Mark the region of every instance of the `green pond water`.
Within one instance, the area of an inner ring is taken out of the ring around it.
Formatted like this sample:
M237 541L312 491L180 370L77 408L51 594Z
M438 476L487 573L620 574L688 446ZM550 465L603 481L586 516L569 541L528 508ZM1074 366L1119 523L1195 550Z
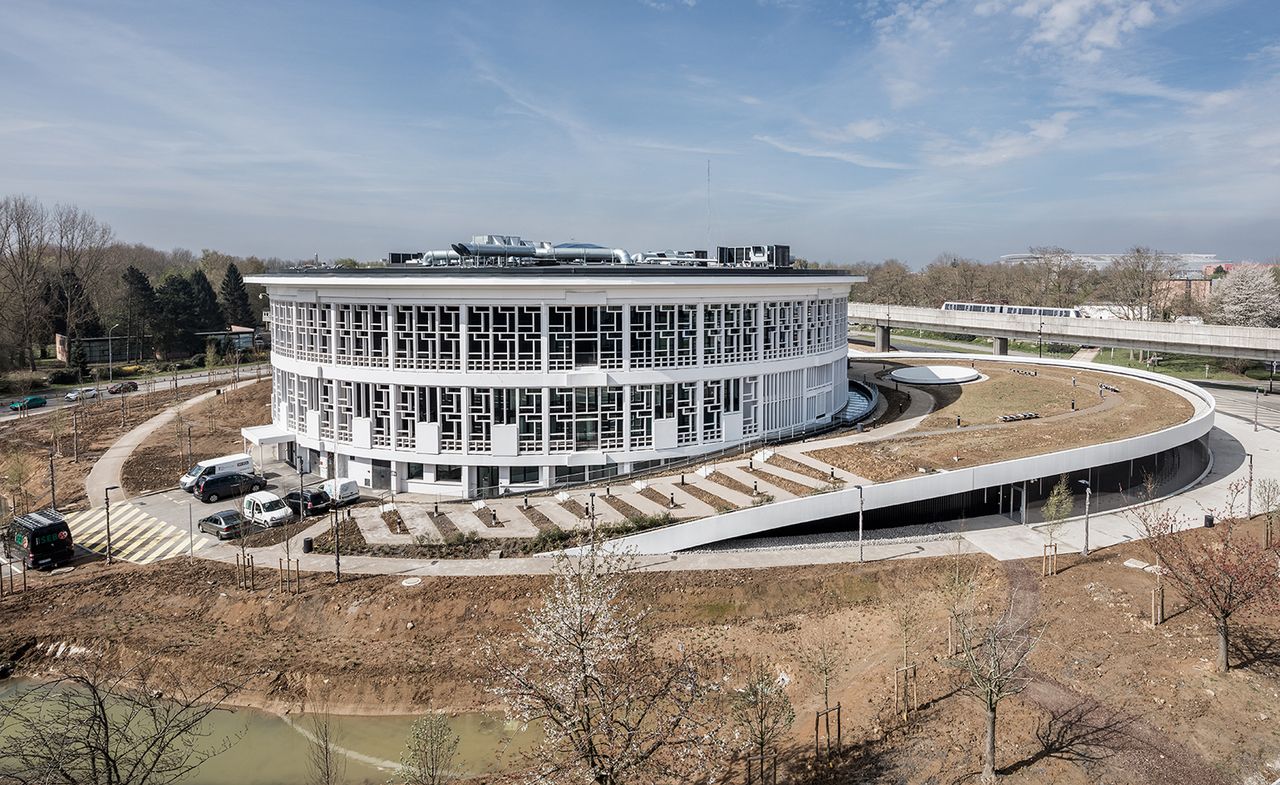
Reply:
M214 748L229 737L240 737L229 750L203 764L192 776L182 781L191 785L303 785L308 782L307 762L310 743L304 733L311 730L311 720L303 715L280 716L255 710L235 708L213 712L204 726L204 744ZM347 751L347 784L384 783L392 776L415 716L371 716L333 715L337 745ZM504 770L536 741L534 730L515 727L498 714L466 713L448 717L451 727L460 740L455 765L464 773L472 774ZM10 681L0 686L0 702L9 701L32 686L30 682Z

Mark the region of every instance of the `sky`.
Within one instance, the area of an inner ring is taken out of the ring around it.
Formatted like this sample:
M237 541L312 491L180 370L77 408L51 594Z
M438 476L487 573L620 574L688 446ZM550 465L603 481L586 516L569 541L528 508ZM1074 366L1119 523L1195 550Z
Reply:
M261 256L377 259L392 250L424 250L495 232L560 243L571 239L636 250L781 243L810 260L843 262L897 258L919 268L944 251L988 261L1039 244L1101 254L1141 244L1170 252L1218 253L1223 259L1269 259L1280 255L1280 7L1275 0L595 0L580 2L182 2L4 0L0 5L0 195L26 193L48 203L75 203L111 224L121 241Z

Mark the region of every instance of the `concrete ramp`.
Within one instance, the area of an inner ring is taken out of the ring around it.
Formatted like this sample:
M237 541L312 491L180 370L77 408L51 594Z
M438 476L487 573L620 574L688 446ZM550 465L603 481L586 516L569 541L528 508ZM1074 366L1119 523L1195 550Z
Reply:
M960 533L963 538L977 549L1000 561L1042 557L1046 538L1033 529L1001 516L987 516L980 518L940 523L938 527L947 531Z

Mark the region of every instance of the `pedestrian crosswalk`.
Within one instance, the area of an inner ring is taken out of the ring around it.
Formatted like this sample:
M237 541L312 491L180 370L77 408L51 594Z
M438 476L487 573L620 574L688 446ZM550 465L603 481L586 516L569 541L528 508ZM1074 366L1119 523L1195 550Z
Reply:
M193 537L187 530L153 517L130 503L117 503L110 507L111 551L112 557L139 564L145 564L186 554L193 549L197 551L215 542L213 538L197 531ZM67 518L75 544L88 550L105 555L107 544L107 508L96 509L70 514Z

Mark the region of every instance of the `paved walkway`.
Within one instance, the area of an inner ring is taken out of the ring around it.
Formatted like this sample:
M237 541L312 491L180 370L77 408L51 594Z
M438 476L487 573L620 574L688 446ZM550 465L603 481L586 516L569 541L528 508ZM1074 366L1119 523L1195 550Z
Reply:
M596 486L550 496L530 497L527 515L523 496L490 500L478 511L468 502L440 502L440 509L457 530L484 538L528 536L547 521L564 528L586 525L576 508L589 508L591 491L596 493L596 522L621 522L628 507L645 514L667 512L680 519L714 514L717 499L736 507L755 502L756 495L783 499L823 490L831 484L831 468L804 454L831 444L885 439L914 427L932 410L933 398L919 389L903 388L911 396L908 408L900 420L868 431L790 444L685 471L683 484L678 473L631 483ZM1216 460L1212 472L1195 488L1167 502L1193 522L1200 522L1205 510L1223 506L1229 484L1247 475L1246 451L1254 455L1256 477L1280 477L1280 405L1262 407L1258 431L1252 429L1253 395L1247 391L1220 391L1218 425L1208 439ZM866 560L946 555L960 548L967 552L981 551L1002 560L1040 557L1046 537L1039 531L996 516L939 527L947 531L930 540L864 543ZM858 562L858 548L846 545L684 553L642 559L645 569L678 570L730 569ZM552 563L545 557L480 560L392 559L363 556L344 556L342 569L351 573L425 575L486 575L546 572ZM96 464L85 483L90 499L100 499L105 486L119 484L121 467L131 451L183 409L209 397L209 393L164 411L118 440ZM396 502L413 535L437 541L443 537L431 517L436 500L413 494L396 494ZM1137 537L1130 513L1110 512L1090 516L1090 546L1094 549ZM325 571L333 568L333 556L301 554L301 539L327 529L327 518L292 538L289 548L305 570ZM381 535L385 526L375 514L361 514L360 526L370 541L405 542L410 535ZM1058 534L1059 542L1071 551L1083 545L1084 521L1080 518L1066 522ZM239 547L224 544L205 547L200 556L232 562ZM284 555L284 545L259 550L264 564ZM873 375L880 363L854 363L852 375ZM836 483L867 482L858 476L835 469Z
M1218 402L1223 413L1209 439L1215 465L1196 487L1160 502L1184 516L1189 525L1199 525L1206 510L1222 510L1232 483L1244 481L1248 474L1247 451L1254 457L1254 476L1280 478L1280 409L1272 412L1255 433L1251 420L1234 413L1252 406L1252 400L1235 400L1244 392L1224 391ZM1039 558L1049 538L1039 529L1025 526L999 516L988 517L940 526L951 531L935 538L905 542L865 542L863 555L867 561L944 556L958 552L984 552L998 560ZM705 551L638 557L640 569L654 571L769 568L815 564L857 564L858 547L851 545L835 547L789 547L732 551ZM547 573L554 562L546 556L488 560L392 559L363 556L343 556L342 570L353 574L426 575L498 575ZM1131 512L1120 510L1090 515L1089 526L1091 551L1140 538ZM1065 522L1056 536L1063 552L1078 551L1083 543L1085 523L1082 516ZM302 570L331 573L335 562L332 555L301 555ZM200 555L233 563L236 547L221 544L204 550ZM294 539L293 554L301 554L300 538L322 531L328 524L321 523ZM283 555L283 546L274 546L269 556Z
M91 507L103 506L107 487L121 486L123 465L131 454L156 431L170 422L178 413L213 397L218 394L218 390L211 390L165 409L125 434L112 444L96 462L85 479L86 496ZM256 383L257 378L240 381L241 386Z

